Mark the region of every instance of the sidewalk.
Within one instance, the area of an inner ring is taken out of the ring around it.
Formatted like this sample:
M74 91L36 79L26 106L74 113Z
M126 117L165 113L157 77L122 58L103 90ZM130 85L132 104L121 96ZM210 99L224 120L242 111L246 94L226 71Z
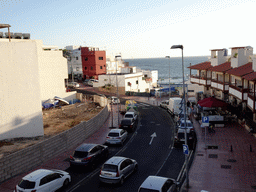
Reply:
M192 119L197 135L197 146L194 160L189 172L189 189L184 189L181 191L199 192L203 190L211 192L247 192L256 191L256 141L255 137L251 136L246 129L236 122L227 125L223 128L214 128L216 132L214 133L207 133L206 140L205 139L205 133L202 129L197 120ZM219 149L210 149L205 147L208 146L217 146Z

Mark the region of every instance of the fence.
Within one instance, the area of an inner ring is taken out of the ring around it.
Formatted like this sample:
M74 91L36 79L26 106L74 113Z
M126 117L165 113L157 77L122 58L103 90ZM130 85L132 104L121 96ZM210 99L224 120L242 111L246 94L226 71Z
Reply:
M14 176L34 168L35 167L65 151L69 148L71 148L76 145L83 142L87 138L90 136L100 128L108 118L110 108L108 103L104 108L98 115L91 119L85 122L83 122L72 128L50 138L19 151L6 156L0 159L0 182L1 182ZM103 100L107 100L105 97ZM103 101L106 103L108 101Z

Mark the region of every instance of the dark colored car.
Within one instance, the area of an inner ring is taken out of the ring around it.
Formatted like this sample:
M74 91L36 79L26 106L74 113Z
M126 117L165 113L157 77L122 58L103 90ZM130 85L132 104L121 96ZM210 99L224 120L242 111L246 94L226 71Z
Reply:
M73 155L71 156L70 157L70 166L84 166L88 167L89 165L93 170L96 164L104 159L108 159L107 158L109 154L108 146L97 144L89 144L83 143L85 144L82 144L78 147L76 149Z
M125 119L121 120L121 124L119 126L120 129L123 129L128 131L129 132L133 132L135 128L136 124L136 120L135 122L134 119L128 118L123 118Z
M185 129L178 129L177 135L175 137L174 143L174 147L182 146L182 144L185 144ZM191 149L191 147L192 147L195 141L196 135L195 137L195 132L188 129L187 130L187 143Z

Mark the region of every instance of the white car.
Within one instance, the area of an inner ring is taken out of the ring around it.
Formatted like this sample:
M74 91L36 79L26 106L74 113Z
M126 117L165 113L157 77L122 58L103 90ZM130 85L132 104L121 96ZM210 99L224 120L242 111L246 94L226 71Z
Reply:
M134 120L135 121L136 121L138 116L136 112L132 111L129 111L125 113L124 118L130 118Z
M94 83L99 81L95 79L90 79L87 84L90 86L93 86L93 82Z
M126 140L128 135L127 131L126 131L122 129L111 129L106 138L106 144L119 144L123 145L124 141Z
M160 104L160 108L161 106L162 108L167 109L167 107L169 104L169 100L164 100L166 101L162 101Z
M30 191L43 192L50 191L52 192L57 190L64 186L64 187L68 185L71 181L71 176L67 172L60 170L59 170L58 170L38 169L22 178L18 185L16 185L14 192L32 192Z
M148 176L144 182L141 185L138 191L139 192L171 192L176 191L176 181L173 179L157 176Z
M137 161L129 158L117 156L113 156L113 157L106 161L102 167L100 173L99 178L101 182L105 183L114 184L118 184L122 185L124 181L128 176L137 171L138 167Z
M111 104L119 104L120 102L119 98L112 96L111 99Z
M186 128L190 130L190 131L194 131L194 127L192 122L190 120L186 120ZM176 128L181 129L185 129L185 120L184 119L180 121L180 125Z
M67 82L67 87L70 87L75 88L80 87L79 83L75 82L69 82L68 84Z

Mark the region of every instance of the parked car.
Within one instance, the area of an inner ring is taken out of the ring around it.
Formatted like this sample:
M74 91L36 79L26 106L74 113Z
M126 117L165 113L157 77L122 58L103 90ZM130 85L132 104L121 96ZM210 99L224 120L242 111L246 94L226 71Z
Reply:
M106 138L106 142L104 143L109 144L119 144L123 145L124 141L126 140L128 135L127 131L126 131L122 129L111 129Z
M90 79L85 79L83 83L84 85L88 85L88 83Z
M160 108L161 106L162 108L167 109L167 107L169 104L169 100L164 100L166 101L162 101L160 104Z
M60 170L59 170L37 169L39 170L34 171L31 173L22 178L18 185L15 186L15 188L14 192L40 192L51 191L55 191L59 189L64 186L64 187L68 185L71 181L71 176L67 172Z
M126 118L122 119L120 124L119 127L121 129L127 130L129 132L133 132L135 128L136 124L136 121L132 120L134 119L129 118Z
M93 86L93 82L94 83L99 81L95 79L90 79L88 82L89 87L90 86Z
M185 129L178 129L178 130L175 137L174 142L174 147L182 146L182 144L185 144ZM189 147L192 147L195 140L195 132L190 130L191 129L187 129L187 145L188 143Z
M80 87L79 83L75 82L68 82L67 85L67 87L75 88Z
M125 113L124 118L130 118L134 120L135 121L139 120L138 119L138 117L137 112L133 111L129 111Z
M105 162L101 169L99 177L101 182L113 184L118 184L118 182L121 186L123 183L125 178L126 178L138 169L138 166L137 161L129 158L117 156L114 156Z
M97 163L108 157L109 153L109 151L108 146L97 144L90 144L84 143L75 149L73 156L70 156L70 166L81 166L90 167L93 169L94 169Z
M186 128L190 130L190 131L194 131L194 127L192 122L191 121L187 119L186 122ZM181 129L185 129L185 120L183 120L185 119L181 120L179 126L176 128Z
M174 179L157 176L148 176L144 182L143 182L139 188L138 192L172 192L176 191L177 185L176 181Z
M111 99L111 104L119 104L120 103L120 99L116 97L113 96L109 99Z

